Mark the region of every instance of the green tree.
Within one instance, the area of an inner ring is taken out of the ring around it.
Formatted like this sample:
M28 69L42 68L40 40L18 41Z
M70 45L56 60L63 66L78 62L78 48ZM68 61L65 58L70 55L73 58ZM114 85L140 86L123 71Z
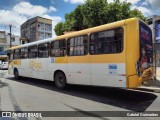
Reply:
M104 22L108 21L107 22L107 23L114 22L120 20L126 19L129 18L130 10L130 6L131 4L125 1L123 2L118 1L120 0L115 0L115 2L108 4L109 5L105 7L105 16L106 14Z
M146 21L146 19L142 13L138 10L136 9L132 10L130 9L131 3L130 3L126 1L120 2L120 0L114 0L114 2L110 3L109 4L107 0L86 0L85 4L77 6L75 9L75 10L70 13L65 15L65 22L57 24L55 28L55 31L57 35L61 35L66 31L80 30L108 23L133 17L136 17L144 21Z
M84 19L83 17L84 20L82 26L83 24L86 28L96 26L103 24L104 24L104 23L106 16L106 11L105 9L107 5L108 7L108 2L105 0L87 0L85 4L83 6L83 15Z
M139 18L145 22L147 22L147 20L145 16L141 13L142 12L137 9L133 9L135 10L131 10L129 16L130 18L135 17Z
M55 27L54 29L56 33L56 35L62 35L64 31L64 23L63 22L59 22Z
M84 16L82 15L84 15L83 11L83 7L84 6L81 5L77 6L77 7L74 11L74 17L73 15L75 22L74 20L73 28L77 29L75 30L80 30L84 29L83 20L84 22Z

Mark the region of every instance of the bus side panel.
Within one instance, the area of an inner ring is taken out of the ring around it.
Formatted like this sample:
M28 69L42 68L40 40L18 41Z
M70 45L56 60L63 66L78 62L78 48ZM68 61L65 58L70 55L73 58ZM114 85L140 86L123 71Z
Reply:
M139 58L139 30L138 23L139 25L138 19L133 21L130 20L126 21L127 31L126 35L127 39L126 44L127 42L126 46L127 56L126 54L127 58L126 60L127 62L127 67L126 65L127 73L127 87L130 88L135 88L141 85L141 81L140 83L139 78L137 74L136 67L137 62Z
M126 76L126 47L125 49L126 43L126 33L125 26L120 26L118 27L123 27L124 34L123 35L123 49L121 53L108 54L96 55L91 55L91 85L96 86L100 86L117 87L121 87L125 88L127 87L126 84L127 81Z
M45 76L46 70L47 67L46 62L48 58L37 58L33 59L28 59L28 63L26 67L29 67L31 74L29 74L33 77L31 78L34 78L46 80Z
M122 76L126 73L125 67L126 69L125 63L116 63L118 62L114 63L113 62L111 63L102 63L104 64L100 63L99 64L95 63L92 63L91 66L91 80L92 80L91 84L95 86L99 86L116 87L122 87L126 88L126 76ZM112 67L118 67L114 69L109 69Z
M22 61L18 59L16 60L12 60L11 64L10 62L9 65L9 69L8 67L9 71L8 69L10 75L14 75L14 68L15 68L19 69L17 70L20 71L21 62Z
M45 79L48 80L54 81L54 75L57 70L64 72L64 73L66 76L67 78L67 57L49 57L48 59L47 57L46 66Z
M44 74L45 76L46 66L46 58L42 59L39 59L35 58L33 59L21 59L21 65L19 71L19 75L21 76L33 78L40 79L45 79Z
M68 56L68 73L67 77L68 83L74 84L89 85L91 84L90 77L90 57L89 55L85 55L83 56Z
M28 77L32 77L30 78L34 77L32 75L32 70L29 66L29 59L21 59L21 64L19 72L20 77L21 76Z

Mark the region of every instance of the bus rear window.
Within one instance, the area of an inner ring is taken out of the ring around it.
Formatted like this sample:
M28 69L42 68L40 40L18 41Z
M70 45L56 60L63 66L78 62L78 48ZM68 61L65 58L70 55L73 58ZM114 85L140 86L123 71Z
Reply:
M139 27L140 31L140 67L142 71L145 69L150 68L148 67L152 66L153 60L153 51L152 38L152 34L151 30L148 26L141 22L140 23L140 29Z

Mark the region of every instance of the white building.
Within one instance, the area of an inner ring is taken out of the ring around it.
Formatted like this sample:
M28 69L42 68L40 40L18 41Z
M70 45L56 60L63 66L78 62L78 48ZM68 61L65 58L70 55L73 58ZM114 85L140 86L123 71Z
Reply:
M12 35L11 40L11 45L14 46L20 45L20 37L15 35ZM10 47L10 35L8 33L6 36L7 42L7 46Z
M5 37L5 31L0 31L0 39L4 39Z
M7 59L7 48L11 47L10 46L10 36L8 33L7 35L5 31L0 31L0 61L6 61ZM13 35L12 34L11 41L11 45L14 46L20 45L20 39L19 38L21 37Z
M0 31L0 61L6 61L7 59L7 54L6 49L7 51L6 39L6 35L5 31Z

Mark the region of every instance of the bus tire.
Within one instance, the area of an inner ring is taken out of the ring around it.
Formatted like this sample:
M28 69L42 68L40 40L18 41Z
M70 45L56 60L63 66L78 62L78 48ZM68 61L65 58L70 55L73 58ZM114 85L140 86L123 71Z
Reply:
M18 79L20 78L19 73L17 69L14 69L14 77L16 80L20 80Z
M55 75L55 84L57 88L61 89L65 89L67 85L66 78L66 77L63 72L57 72Z

